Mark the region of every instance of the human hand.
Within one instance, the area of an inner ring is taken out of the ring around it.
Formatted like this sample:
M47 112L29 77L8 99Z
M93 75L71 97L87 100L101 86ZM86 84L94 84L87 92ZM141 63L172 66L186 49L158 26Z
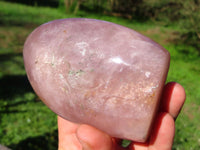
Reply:
M121 140L111 137L105 133L91 126L83 124L78 124L70 122L58 116L58 123L59 145L59 150L171 150L173 142L175 131L175 121L184 103L185 99L185 93L184 89L181 85L177 83L171 82L165 86L161 100L160 108L156 118L157 118L153 127L152 132L149 139L146 143L141 143L133 142L126 148L120 147Z

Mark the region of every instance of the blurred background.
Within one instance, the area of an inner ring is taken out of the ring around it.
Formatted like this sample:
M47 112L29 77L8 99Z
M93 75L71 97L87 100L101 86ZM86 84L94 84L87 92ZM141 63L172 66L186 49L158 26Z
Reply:
M56 115L47 108L34 93L27 79L23 63L22 51L25 40L30 33L38 26L46 22L57 19L81 17L105 20L126 26L135 30L151 38L167 49L171 55L171 62L167 82L174 81L178 82L184 86L187 96L186 102L179 117L176 121L176 132L173 150L200 150L200 55L200 0L120 0L0 0L0 144L4 145L14 150L56 150L58 142L57 139L57 126Z

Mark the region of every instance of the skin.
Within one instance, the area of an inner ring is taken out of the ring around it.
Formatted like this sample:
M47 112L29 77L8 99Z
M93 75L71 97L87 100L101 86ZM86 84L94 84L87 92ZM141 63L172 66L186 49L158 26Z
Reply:
M163 93L161 100L161 103L159 111L157 115L155 123L152 130L152 133L149 139L146 143L141 143L133 142L126 148L122 148L120 145L122 140L111 137L105 133L91 126L83 124L76 124L68 121L58 116L58 126L59 142L59 146L58 150L171 150L172 148L175 132L175 121L184 103L186 97L184 88L180 84L172 82L165 85Z

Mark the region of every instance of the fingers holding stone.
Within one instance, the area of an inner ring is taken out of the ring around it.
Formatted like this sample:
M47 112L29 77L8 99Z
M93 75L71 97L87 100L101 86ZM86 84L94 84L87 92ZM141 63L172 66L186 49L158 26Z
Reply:
M157 149L164 150L171 150L173 142L175 131L175 125L173 117L167 113L160 113L157 118L153 130L151 137L150 136L149 150L153 150Z
M118 146L117 147L118 142L117 140L113 140L110 136L95 128L87 125L81 125L72 123L58 116L59 145L59 150L64 150L70 148L76 150L83 149L81 148L88 150L92 149L93 150L104 150L121 149L123 149ZM165 144L163 143L167 141L168 144L166 145L165 149L167 149L171 147L170 143L172 143L174 134L174 123L173 118L175 119L178 115L184 103L186 97L184 88L179 84L174 82L171 82L166 85L163 92L160 109L161 115L159 116L155 126L153 134L151 137L151 142L152 148L159 147L159 143ZM133 144L130 148L130 149L134 149L138 148L146 150L146 145L137 144ZM162 112L166 112L167 113L162 113Z
M167 112L174 118L176 118L178 115L184 103L186 97L184 88L179 84L174 82L171 82L167 84L164 88L164 89L162 97L160 111L163 112Z
M174 136L175 128L174 120L178 115L185 101L186 96L184 88L179 84L174 82L171 82L166 85L164 89L161 101L160 111L155 121L155 125L154 125L152 134L150 138L150 149L154 149L171 150L172 145ZM131 150L134 149L147 150L148 145L144 143L133 143L131 146Z
M82 147L79 141L76 136L76 131L79 125L68 121L58 116L58 135L59 141L58 148L59 146L58 150L81 150L82 148Z
M113 145L112 138L108 135L101 131L91 126L83 124L77 130L76 135L78 139L83 147L83 150L112 150Z
M57 117L58 123L58 129L60 134L66 134L75 133L79 125L80 124L73 123L59 116Z
M58 123L59 143L59 150L84 150L122 150L123 148L119 146L120 140L120 139L113 138L108 135L105 133L91 126L83 124L82 125L73 123L62 118L58 116Z

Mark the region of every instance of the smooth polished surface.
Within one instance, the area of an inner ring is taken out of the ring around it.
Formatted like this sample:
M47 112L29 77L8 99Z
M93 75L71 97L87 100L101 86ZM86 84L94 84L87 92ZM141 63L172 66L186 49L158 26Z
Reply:
M170 57L168 52L162 47L148 38L128 28L108 22L90 19L65 19L61 20L56 20L42 25L33 31L26 40L24 47L24 62L28 77L31 84L35 91L45 104L56 113L66 119L78 123L85 123L93 126L115 137L132 140L140 142L144 142L148 137L159 103L159 101L166 78L168 70Z

